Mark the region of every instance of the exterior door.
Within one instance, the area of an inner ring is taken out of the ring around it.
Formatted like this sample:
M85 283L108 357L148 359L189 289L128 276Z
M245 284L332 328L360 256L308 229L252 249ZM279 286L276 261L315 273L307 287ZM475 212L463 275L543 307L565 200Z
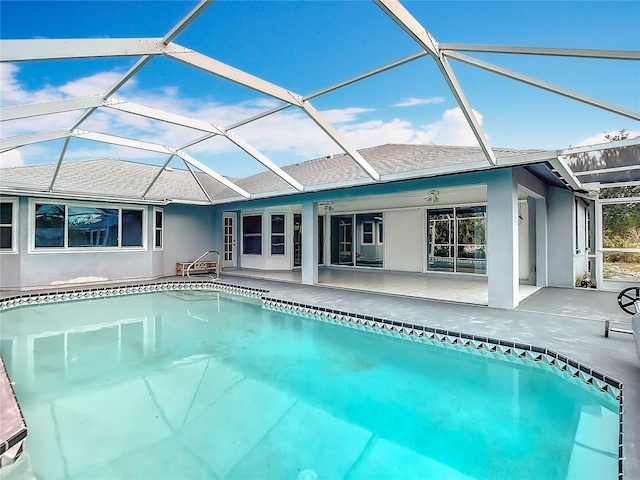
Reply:
M237 267L237 254L236 233L237 215L234 213L223 213L223 241L222 264L222 268Z

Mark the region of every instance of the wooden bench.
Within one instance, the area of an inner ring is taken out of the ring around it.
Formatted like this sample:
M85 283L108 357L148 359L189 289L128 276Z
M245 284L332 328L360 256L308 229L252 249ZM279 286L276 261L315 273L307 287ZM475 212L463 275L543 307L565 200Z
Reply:
M214 273L219 276L219 267L217 261L198 261L193 265L189 271L189 273ZM176 262L176 275L184 276L187 274L187 270L189 266L193 262Z

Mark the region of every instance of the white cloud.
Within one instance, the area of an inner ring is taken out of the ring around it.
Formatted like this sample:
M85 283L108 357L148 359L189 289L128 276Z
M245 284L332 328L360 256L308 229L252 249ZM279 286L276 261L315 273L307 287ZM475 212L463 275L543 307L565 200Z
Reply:
M101 72L87 77L83 77L69 82L57 88L61 93L70 98L103 94L107 91L117 82L122 78L122 74L115 72ZM135 79L130 79L127 83L127 88L131 88L135 86Z
M420 98L416 98L412 97L408 99L393 105L395 107L408 107L418 105L430 104L434 104L441 103L445 101L443 97Z
M476 145L476 140L459 108L444 111L441 119L428 125L416 126L401 118L386 119L376 118L375 108L353 107L327 110L320 112L353 147L360 148L389 143L430 143L460 145ZM339 152L340 148L299 108L289 108L238 128L234 132L272 160L282 165ZM226 126L254 116L281 104L273 99L255 98L232 104L224 104L213 100L182 96L178 88L167 86L141 90L135 82L130 82L116 93L117 97L151 107L220 125ZM88 130L178 147L203 136L205 133L107 108L96 110L79 128ZM101 94L114 84L121 76L120 72L103 72L69 82L57 87L47 86L38 90L30 90L19 82L17 66L2 64L2 94L7 103L26 103ZM71 140L65 159L74 159L106 157L143 160L158 157L148 152L76 139ZM3 125L3 136L12 136L71 127L83 112L76 111L7 122ZM188 152L205 163L216 155L240 151L233 143L221 136L187 148ZM46 160L50 162L57 161L60 147L43 142L38 150L31 147L20 149L25 164ZM443 99L435 97L428 99L409 99L404 104L440 103ZM476 111L480 123L483 117Z
M0 153L0 168L4 168L17 167L22 166L24 163L21 154L18 150L11 150L6 152Z
M423 131L417 133L417 143L432 143L442 145L448 145L471 146L477 145L477 140L462 111L459 107L445 111L441 119L431 124L423 126ZM472 110L479 124L482 125L482 116L478 111Z

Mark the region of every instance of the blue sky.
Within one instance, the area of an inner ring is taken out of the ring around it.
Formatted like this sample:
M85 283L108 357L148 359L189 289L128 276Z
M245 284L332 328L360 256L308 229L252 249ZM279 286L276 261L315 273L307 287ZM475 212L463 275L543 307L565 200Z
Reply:
M302 95L307 94L421 50L375 3L367 1L259 2L216 1L174 41ZM402 4L438 42L599 49L640 50L640 2L581 1L563 2L407 1ZM476 144L451 93L432 59L428 56L311 101L355 148L391 143ZM492 146L498 147L555 149L597 141L603 133L623 129L640 133L638 122L450 60L454 71ZM189 1L1 1L1 39L59 38L162 37L197 3ZM225 126L279 105L278 101L166 58L155 58L114 96ZM135 61L134 57L1 64L1 105L29 103L105 93ZM466 54L636 112L640 110L640 62L468 53ZM239 135L280 166L340 151L299 109L291 108L235 130ZM179 146L202 135L197 132L122 113L100 110L82 125L83 129ZM225 176L245 176L265 169L224 138L214 138L186 150L189 154ZM161 164L167 157L72 138L65 159L72 160L101 157L120 158ZM81 111L2 123L3 137L71 127ZM2 155L0 163L4 166L58 161L62 140L28 146ZM171 166L182 168L182 162L174 159Z

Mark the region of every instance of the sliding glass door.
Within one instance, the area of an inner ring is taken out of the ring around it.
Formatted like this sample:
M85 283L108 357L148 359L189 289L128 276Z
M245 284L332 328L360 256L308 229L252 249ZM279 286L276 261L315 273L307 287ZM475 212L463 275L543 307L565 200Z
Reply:
M354 265L353 254L353 215L335 215L331 217L331 264L338 265Z
M428 210L427 217L428 232L427 251L427 271L437 272L486 274L486 206L473 206L469 207L452 207Z

